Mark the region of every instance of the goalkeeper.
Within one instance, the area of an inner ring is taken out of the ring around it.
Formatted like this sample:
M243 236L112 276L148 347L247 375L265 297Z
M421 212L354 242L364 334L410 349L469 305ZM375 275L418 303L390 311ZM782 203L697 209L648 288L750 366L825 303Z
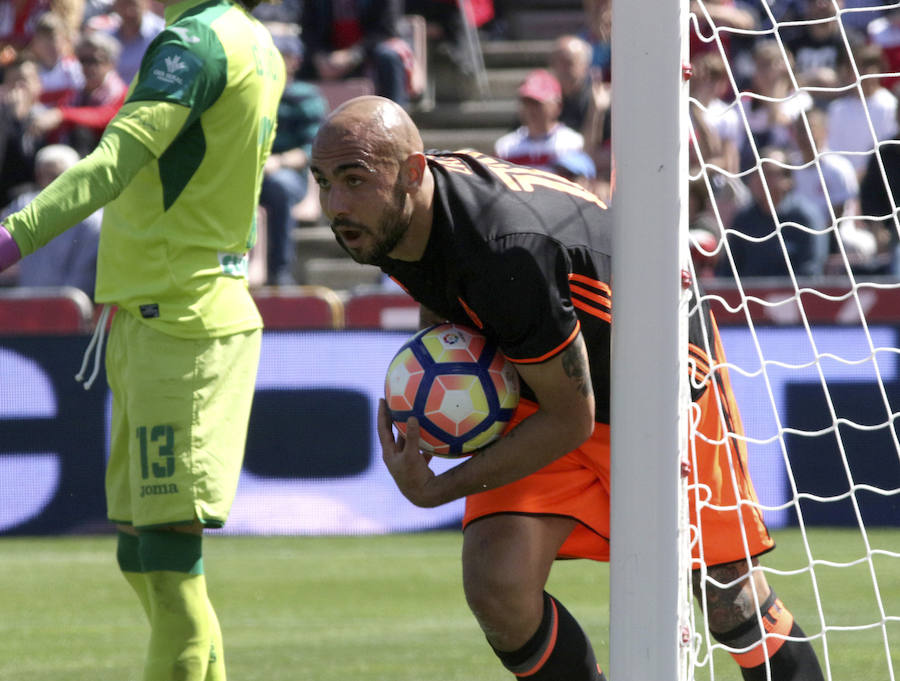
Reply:
M96 375L110 305L118 308L111 327L105 365L113 397L110 455L105 479L108 515L118 528L117 562L148 616L151 627L143 681L198 681L226 679L220 627L206 591L201 532L225 524L238 482L260 350L261 319L247 288L247 253L255 240L255 218L262 171L272 143L277 107L285 82L285 66L266 28L248 13L260 0L164 0L166 27L149 46L123 107L107 128L96 150L53 182L24 209L6 218L0 232L0 271L106 204L99 248L95 299L106 305L85 359L95 347L93 379Z
M445 320L479 327L515 363L522 381L522 397L511 428L500 439L453 468L435 476L418 447L418 426L410 420L406 439L395 440L385 404L380 404L379 433L385 462L401 492L417 506L432 507L465 497L462 567L465 596L493 651L509 672L532 681L596 681L604 679L587 636L567 609L544 589L555 558L609 559L609 398L611 298L609 213L596 196L554 174L511 164L473 152L425 154L419 133L408 115L391 100L365 96L347 102L331 113L313 142L311 170L319 186L321 204L339 243L358 262L377 265L422 304L426 324ZM702 513L703 551L709 575L724 587L706 584L707 618L718 639L732 647L745 680L817 681L823 678L813 648L759 570L749 570L749 562L774 547L756 504L754 493L746 472L745 449L724 445L701 451L696 473L711 495ZM729 430L741 432L724 368L711 377L701 373L723 363L712 318L692 320L692 351L703 387L694 394L703 416L699 428L710 442L740 442L740 438L725 438L716 399L722 398ZM702 342L701 320L706 322L713 347ZM719 504L739 509L727 513L710 507Z

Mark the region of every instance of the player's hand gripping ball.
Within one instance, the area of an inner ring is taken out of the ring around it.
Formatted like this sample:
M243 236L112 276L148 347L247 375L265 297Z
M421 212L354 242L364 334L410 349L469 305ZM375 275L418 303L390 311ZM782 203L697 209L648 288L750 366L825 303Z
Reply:
M499 437L512 416L519 400L519 380L515 368L497 347L474 329L454 324L440 324L418 332L402 346L390 363L385 382L386 402L396 429L405 437L407 420L414 415L420 423L420 450L444 457L459 457L480 449Z

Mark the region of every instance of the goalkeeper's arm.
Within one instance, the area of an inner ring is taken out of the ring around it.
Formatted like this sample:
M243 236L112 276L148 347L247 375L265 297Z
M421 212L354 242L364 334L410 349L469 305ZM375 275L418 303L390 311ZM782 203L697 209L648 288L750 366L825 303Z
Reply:
M23 256L30 254L70 227L80 222L118 196L144 164L152 158L150 150L132 136L115 128L110 128L93 152L58 177L22 210L6 217L0 235L0 269L7 267Z
M0 271L44 245L56 236L84 219L117 197L145 165L164 151L184 127L190 111L187 107L169 102L130 102L125 104L107 128L97 148L90 154L58 177L22 210L7 217L0 227Z

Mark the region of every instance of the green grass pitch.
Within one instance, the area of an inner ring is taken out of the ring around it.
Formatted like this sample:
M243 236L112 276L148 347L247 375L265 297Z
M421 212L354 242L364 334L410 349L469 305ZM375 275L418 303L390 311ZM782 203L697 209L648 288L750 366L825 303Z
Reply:
M463 681L498 681L512 678L495 661L463 600L460 575L460 534L455 532L369 537L209 537L205 543L205 561L210 590L224 628L229 678L238 681ZM117 571L114 537L0 538L0 681L138 681L148 628L136 600ZM876 558L874 563L880 589L880 603L875 597L868 564L840 569L817 565L816 579L828 622L846 627L879 620L886 615L894 678L900 678L900 558ZM558 562L548 588L577 616L590 635L602 664L608 666L608 566L584 561ZM849 681L890 679L884 635L879 627L859 632L829 632L830 678ZM809 634L818 631L818 616L809 576L775 576L769 578ZM816 559L846 563L864 556L864 547L858 531L815 530L808 541ZM797 530L776 533L779 548L764 561L767 566L793 571L806 564L805 546ZM900 550L900 529L871 532L872 549ZM734 665L724 657L715 656L715 679L738 680ZM702 669L697 679L708 678Z

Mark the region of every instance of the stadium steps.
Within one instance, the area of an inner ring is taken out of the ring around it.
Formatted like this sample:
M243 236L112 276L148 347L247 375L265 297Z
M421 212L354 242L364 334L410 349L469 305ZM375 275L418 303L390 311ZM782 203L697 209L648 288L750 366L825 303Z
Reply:
M577 32L583 25L583 18L584 14L579 2L576 7L571 7L572 3L560 2L564 6L547 10L546 6L538 6L531 8L525 7L520 3L516 11L510 12L508 28L510 35L521 38L534 39L553 39L563 34Z
M492 153L495 140L517 125L517 88L531 69L546 66L552 46L552 40L503 41L485 41L482 46L487 78L487 93L483 98L473 83L458 84L465 91L461 97L450 96L448 101L440 101L431 109L414 111L412 115L420 130L427 149L449 149L472 148L485 153ZM454 72L441 73L439 68L431 75L440 80L458 78Z
M298 249L302 251L306 257L348 257L341 247L337 243L330 228L326 225L296 227L293 232L292 237Z
M509 128L489 128L449 129L422 130L422 138L426 150L451 150L472 149L488 154L493 153L494 142L497 138L509 130Z
M481 44L487 79L487 92L480 93L474 81L460 81L457 73L438 60L430 60L428 78L435 86L436 101L413 110L411 114L421 132L425 148L450 150L468 148L492 154L495 140L517 125L517 89L530 69L547 67L554 39L562 34L579 32L583 24L582 0L518 0L506 13L507 31L504 39L482 39ZM381 283L380 271L356 264L337 245L328 226L301 226L292 231L298 253L294 273L299 284L328 286L343 295L352 290Z
M553 43L552 39L524 39L522 40L491 40L482 42L482 51L485 64L488 70L511 68L517 69L526 68L542 68L548 64Z

